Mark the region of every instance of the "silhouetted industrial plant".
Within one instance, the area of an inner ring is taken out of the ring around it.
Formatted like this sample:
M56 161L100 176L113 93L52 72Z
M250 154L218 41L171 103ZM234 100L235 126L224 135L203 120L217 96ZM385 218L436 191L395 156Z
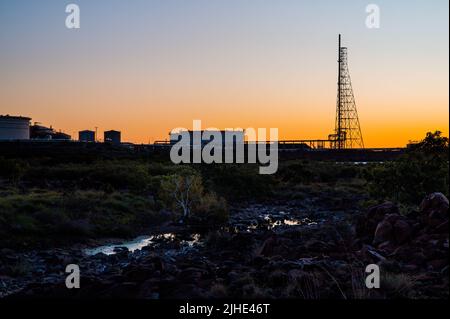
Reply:
M282 140L278 141L280 148L325 149L341 149L364 148L364 144L357 111L349 73L347 47L341 47L341 35L339 35L338 48L338 81L335 128L334 133L329 135L328 139L290 140ZM31 118L18 116L7 116L0 116L0 140L59 140L71 140L71 136L62 132L57 132L51 127L48 128L37 123L30 125ZM121 137L121 132L113 130L104 132L104 142L109 144L118 145L122 144ZM79 142L98 142L97 129L95 131L91 130L84 130L79 132L78 139ZM170 146L170 141L157 141L152 145L163 146Z

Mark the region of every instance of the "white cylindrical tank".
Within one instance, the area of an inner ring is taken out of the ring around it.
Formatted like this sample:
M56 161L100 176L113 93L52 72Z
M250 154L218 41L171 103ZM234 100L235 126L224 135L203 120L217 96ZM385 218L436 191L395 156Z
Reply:
M10 115L2 116L0 114L0 140L26 140L30 139L30 122L31 118L18 116L8 116Z

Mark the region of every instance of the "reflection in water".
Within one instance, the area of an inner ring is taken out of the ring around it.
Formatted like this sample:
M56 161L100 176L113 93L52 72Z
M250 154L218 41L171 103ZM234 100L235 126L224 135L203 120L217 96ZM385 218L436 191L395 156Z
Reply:
M277 220L270 223L270 227L273 228L280 226L284 226L284 225L288 226L307 225L316 225L317 223L312 221L308 218L304 218L302 219L291 219Z
M106 255L113 255L117 253L116 248L125 248L132 252L139 250L147 246L153 245L162 240L168 241L172 241L176 239L176 235L172 233L166 233L162 234L148 236L141 236L129 241L118 244L113 244L105 245L94 248L85 249L84 252L87 255L92 256L97 254L102 253ZM190 248L200 241L200 234L194 234L191 236L191 240L182 240L180 245L186 245Z
M300 218L302 219L290 218L285 212L280 212L278 216L273 216L269 214L260 215L259 217L264 221L261 223L254 221L246 227L246 232L251 232L256 230L260 227L264 229L273 229L277 227L286 226L308 226L317 225L317 222L313 221L309 218ZM283 215L283 218L280 218L279 215Z

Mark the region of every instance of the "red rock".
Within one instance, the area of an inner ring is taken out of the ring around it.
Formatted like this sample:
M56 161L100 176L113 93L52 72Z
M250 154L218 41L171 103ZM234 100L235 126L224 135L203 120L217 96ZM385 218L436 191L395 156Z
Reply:
M390 241L386 241L378 245L378 249L382 250L386 252L392 252L395 248L392 242Z
M395 214L389 214L385 215L384 220L392 224L392 225L396 223L402 216L398 214L394 213Z
M438 260L434 260L427 262L427 268L431 269L429 270L440 271L447 266L448 266L448 260L446 259L436 259Z
M449 218L449 202L447 198L441 193L433 193L425 197L425 198L420 205L420 210L423 216L426 223L427 224L434 227L439 225Z
M384 220L378 224L376 229L375 232L373 243L375 245L377 245L383 242L392 240L393 230L392 224Z
M257 248L256 255L258 256L260 255L265 256L269 256L273 255L275 248L278 244L278 241L276 237L274 236L272 236L267 239L266 239L262 245L258 250Z
M390 202L385 202L385 203L369 208L367 215L367 219L376 223L374 224L377 224L384 219L385 215L390 214L398 214L399 211L397 206Z
M440 233L444 233L448 234L449 232L449 221L447 220L442 223L436 226L435 231L435 232Z
M407 264L409 265L405 265L403 268L405 271L410 272L414 272L418 270L419 269L417 265L411 264Z
M394 224L393 228L394 236L395 240L397 244L402 244L409 240L411 236L412 232L412 228L409 224L409 223L403 220L397 220Z

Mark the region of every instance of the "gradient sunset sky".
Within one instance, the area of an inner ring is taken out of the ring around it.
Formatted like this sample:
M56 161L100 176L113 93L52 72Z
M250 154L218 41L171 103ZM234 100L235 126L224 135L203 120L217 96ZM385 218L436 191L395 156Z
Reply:
M170 130L176 127L191 128L193 119L201 119L204 127L279 128L279 139L324 138L334 130L337 72L337 33L343 34L343 45L349 47L349 65L357 106L366 147L387 147L404 146L408 141L421 139L427 131L440 129L448 137L449 119L449 32L448 0L341 0L121 0L0 0L0 114L30 116L35 121L61 129L76 138L78 130L98 128L100 133L104 130L115 129L122 131L123 140L140 143L166 139ZM65 27L65 6L70 3L79 4L81 11L81 30L70 30ZM366 5L370 3L378 4L381 10L381 29L366 29Z

